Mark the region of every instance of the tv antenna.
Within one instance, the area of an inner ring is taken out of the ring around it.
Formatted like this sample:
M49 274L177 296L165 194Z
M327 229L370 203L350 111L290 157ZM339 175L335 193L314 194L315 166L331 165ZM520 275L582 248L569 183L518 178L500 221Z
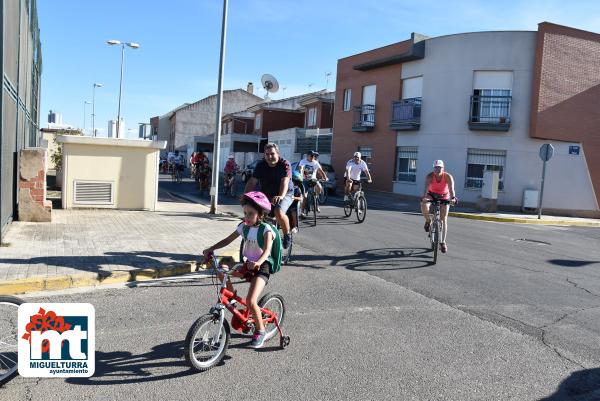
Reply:
M265 96L265 101L269 101L271 100L268 95L270 93L274 93L278 91L279 89L279 84L277 80L273 75L269 74L264 74L261 78L261 82L264 89L267 92Z

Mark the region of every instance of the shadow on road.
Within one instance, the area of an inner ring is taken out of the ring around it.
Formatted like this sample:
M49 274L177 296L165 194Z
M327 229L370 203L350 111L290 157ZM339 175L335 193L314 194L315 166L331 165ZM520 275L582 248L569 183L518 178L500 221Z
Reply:
M565 267L581 267L588 266L588 265L600 263L600 261L587 261L583 260L565 259L551 259L547 261L554 265Z
M573 373L562 382L555 393L546 398L541 399L538 401L556 401L579 400L600 400L600 368L595 368L593 369L587 369L579 371Z
M146 353L135 355L127 351L106 352L96 351L96 367L94 376L87 378L67 378L66 383L81 385L108 385L138 383L167 380L197 373L189 367L182 358L183 352L183 342L172 342L154 346L152 350ZM166 367L172 373L162 373Z
M330 256L314 255L292 255L291 265L293 265L318 269L324 268L322 266L310 263L311 261L316 262L329 262L328 266L340 266L353 271L375 271L398 270L413 269L427 267L433 265L430 248L419 248L407 247L405 248L383 248L359 251L348 255L334 255Z

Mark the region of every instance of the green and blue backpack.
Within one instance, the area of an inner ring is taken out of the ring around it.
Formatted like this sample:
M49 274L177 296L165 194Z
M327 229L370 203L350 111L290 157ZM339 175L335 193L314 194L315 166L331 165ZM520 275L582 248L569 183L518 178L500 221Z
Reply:
M270 265L270 275L279 272L281 268L282 252L282 240L278 229L272 225L266 222L261 222L258 228L257 237L257 241L260 248L264 250L264 234L267 227L271 228L274 234L274 238L271 250L271 254L268 258ZM243 229L243 238L245 242L250 232L250 227L244 224ZM240 251L240 261L242 259L241 250Z

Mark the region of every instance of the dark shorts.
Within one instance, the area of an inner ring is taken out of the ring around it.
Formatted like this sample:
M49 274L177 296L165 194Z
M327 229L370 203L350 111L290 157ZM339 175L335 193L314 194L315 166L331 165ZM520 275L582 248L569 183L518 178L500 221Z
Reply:
M243 275L243 277L247 282L251 282L254 277L262 278L266 285L269 281L270 275L270 270L271 266L270 262L266 261L259 267L261 268L257 271L252 271L245 268L245 266L237 272Z

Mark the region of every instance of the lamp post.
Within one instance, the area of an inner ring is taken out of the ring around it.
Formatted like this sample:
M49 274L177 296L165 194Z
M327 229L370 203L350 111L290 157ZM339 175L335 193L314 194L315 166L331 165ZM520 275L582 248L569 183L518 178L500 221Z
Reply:
M93 86L93 91L92 110L92 136L95 137L96 137L95 125L95 91L96 87L101 87L104 85L100 83L94 83Z
M107 44L112 46L115 45L121 45L122 49L121 59L121 63L120 84L119 88L118 109L118 113L116 125L116 137L119 137L120 129L121 101L122 93L123 73L124 59L124 55L125 45L131 48L136 49L140 47L139 43L131 42L122 42L118 40L108 40Z
M88 101L84 101L83 108L83 133L85 136L85 129L86 111L86 105L90 104L92 103Z
M221 122L222 116L222 106L223 94L222 85L223 81L226 38L227 14L228 0L223 0L223 8L221 34L220 57L218 80L217 109L216 112L216 131L214 139L213 150L212 183L210 191L211 193L211 199L210 214L217 214L218 194L219 166L220 146L220 139L222 126Z

